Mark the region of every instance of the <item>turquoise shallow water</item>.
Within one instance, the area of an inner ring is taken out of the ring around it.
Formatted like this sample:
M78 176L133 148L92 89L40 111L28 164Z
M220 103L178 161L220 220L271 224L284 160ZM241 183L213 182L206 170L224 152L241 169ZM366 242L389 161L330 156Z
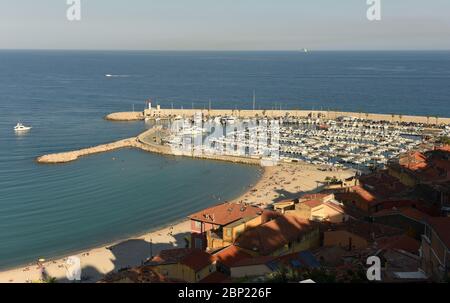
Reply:
M257 167L253 167L216 162L164 157L136 150L121 150L87 157L69 164L44 166L36 164L9 172L23 177L12 179L2 174L0 194L0 267L6 267L37 259L42 256L49 257L56 256L121 239L182 219L188 214L220 201L233 198L245 191L248 184L256 181L258 173Z
M207 107L210 99L215 108L252 108L252 90L257 91L257 107L270 109L275 106L286 108L315 108L410 114L450 116L448 83L450 79L450 52L314 52L307 54L292 52L114 52L0 51L0 269L26 263L42 256L47 258L113 241L169 223L206 206L237 196L257 179L258 168L223 163L161 157L134 150L124 150L88 157L67 165L51 166L37 165L33 160L39 155L82 148L136 135L145 129L144 123L113 123L103 120L103 116L111 112L143 109L145 99L152 97L164 107ZM33 125L32 132L18 137L12 129L18 121ZM116 75L108 78L105 74Z

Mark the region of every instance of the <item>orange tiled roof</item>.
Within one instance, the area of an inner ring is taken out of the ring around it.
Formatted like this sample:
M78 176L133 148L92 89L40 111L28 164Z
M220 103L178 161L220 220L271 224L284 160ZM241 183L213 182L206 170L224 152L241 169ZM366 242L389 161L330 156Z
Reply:
M311 230L314 227L306 220L301 219L295 216L285 215L274 220L251 229L243 233L236 241L235 245L242 248L257 252L263 255L267 255L280 248L292 241L296 240L304 233Z
M234 245L232 245L228 247L215 254L214 255L217 261L223 264L228 267L230 267L236 263L244 259L247 259L252 257L251 255L243 251L238 247Z
M196 213L189 216L190 219L192 220L219 225L226 225L246 217L254 217L262 214L263 210L261 208L254 206L250 206L239 203L230 203L228 202L208 208Z
M377 200L375 196L371 193L365 189L360 186L355 186L351 188L355 194L356 193L359 196L365 201L369 203L372 202L376 202Z
M179 263L187 266L195 271L198 271L212 264L216 260L213 256L199 249L183 248L178 248L176 249L170 249L161 251L158 255L148 262L147 261L147 265L155 266L160 265L175 264Z
M324 203L320 200L309 200L307 201L301 202L301 204L305 205L311 208L314 208L322 205Z
M442 145L444 146L437 147L436 150L438 150L446 152L450 152L450 145Z
M345 211L344 207L335 203L330 202L326 202L323 204L341 213L345 213Z
M333 229L328 231L339 230L344 230L354 234L362 237L370 242L375 240L379 238L399 235L404 234L402 230L384 225L375 223L371 223L363 221L353 220L348 221L348 222L335 225Z
M424 213L417 209L410 207L403 207L405 208L385 209L380 211L372 215L375 217L378 217L387 215L391 215L400 214L411 219L422 222L424 220L430 217L428 214Z

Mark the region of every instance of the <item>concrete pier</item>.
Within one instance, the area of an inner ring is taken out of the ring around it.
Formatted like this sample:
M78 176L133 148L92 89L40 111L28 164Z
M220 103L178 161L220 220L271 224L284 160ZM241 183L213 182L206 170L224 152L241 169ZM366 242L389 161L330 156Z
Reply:
M160 144L162 134L159 129L153 128L149 130L136 137L125 139L110 143L88 148L67 152L44 155L37 158L36 161L41 164L57 164L68 163L89 155L111 151L124 148L136 148L148 152L164 155L190 157L200 159L231 162L236 163L254 165L261 165L261 159L221 155L189 154L191 153L176 154L170 147Z
M380 114L357 112L323 111L299 110L242 110L220 109L207 110L195 109L153 109L138 113L127 112L110 114L106 118L113 121L133 121L142 120L146 118L167 118L179 116L186 117L192 117L196 113L201 112L205 117L224 116L233 116L241 118L265 117L276 118L289 116L290 117L309 117L316 118L321 117L325 119L335 119L341 116L349 116L357 118L375 121L398 122L406 122L421 123L435 125L450 124L450 118L446 117L424 116L416 116L393 114Z

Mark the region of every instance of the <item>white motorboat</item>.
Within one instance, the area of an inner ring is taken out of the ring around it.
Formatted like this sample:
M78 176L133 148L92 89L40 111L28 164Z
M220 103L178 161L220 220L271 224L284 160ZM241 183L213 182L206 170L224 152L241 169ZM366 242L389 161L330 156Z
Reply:
M25 126L21 123L17 123L17 124L14 128L14 129L16 132L20 132L29 131L32 127Z

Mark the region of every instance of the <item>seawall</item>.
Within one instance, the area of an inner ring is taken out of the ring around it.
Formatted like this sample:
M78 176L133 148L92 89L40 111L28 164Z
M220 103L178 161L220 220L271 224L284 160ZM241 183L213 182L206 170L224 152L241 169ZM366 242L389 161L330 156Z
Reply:
M144 117L143 112L118 112L116 113L112 113L106 116L105 119L111 121L135 121L144 120Z
M411 122L437 125L446 124L450 124L450 117L417 116L393 114L381 114L357 112L325 111L297 110L242 110L220 109L205 110L197 109L162 109L158 110L154 109L152 110L146 110L142 113L134 113L130 112L118 113L114 113L107 116L107 119L114 121L121 121L142 120L146 117L153 118L167 118L179 116L190 117L196 113L200 112L205 116L233 116L241 118L264 117L264 116L274 118L287 116L300 118L301 117L317 117L321 116L327 119L335 119L341 116L348 116L375 121L400 122Z
M222 161L242 164L255 165L260 165L262 160L255 158L251 158L231 156L221 155L211 155L188 153L178 153L167 146L156 143L160 138L159 129L153 128L135 137L96 146L73 151L51 154L41 156L35 159L39 164L59 164L71 162L79 159L79 158L94 154L106 152L124 148L135 148L152 153L164 155L189 157L193 158L218 161Z

